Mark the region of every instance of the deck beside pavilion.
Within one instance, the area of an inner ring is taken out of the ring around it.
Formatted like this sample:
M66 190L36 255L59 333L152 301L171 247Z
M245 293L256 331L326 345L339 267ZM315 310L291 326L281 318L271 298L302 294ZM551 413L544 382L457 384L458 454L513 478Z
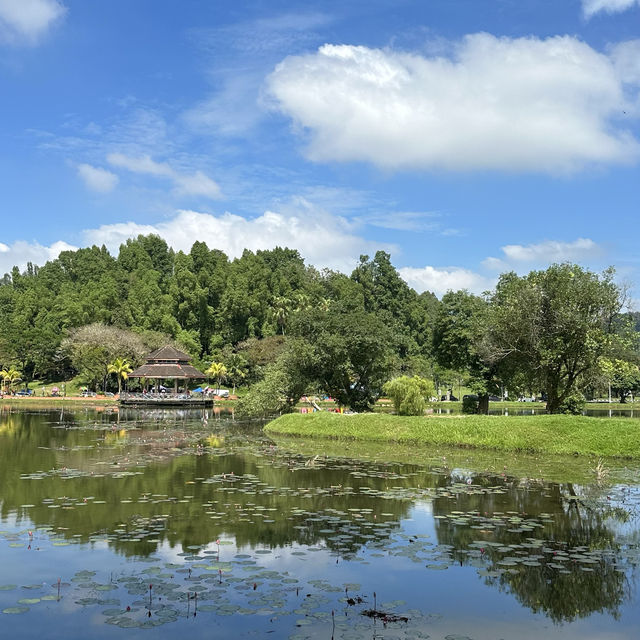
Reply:
M204 396L204 394L164 393L140 393L122 392L119 399L119 403L124 406L165 407L182 407L197 408L212 407L214 403L213 398Z

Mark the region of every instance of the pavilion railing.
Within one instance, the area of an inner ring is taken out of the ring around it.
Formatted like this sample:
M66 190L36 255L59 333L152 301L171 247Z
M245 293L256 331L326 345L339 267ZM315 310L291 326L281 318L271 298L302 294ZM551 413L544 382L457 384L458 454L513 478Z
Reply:
M163 402L179 400L196 402L201 401L211 400L212 398L201 393L190 393L192 394L167 392L153 393L129 392L122 391L120 395L120 400L142 400L150 402L156 402L161 403Z

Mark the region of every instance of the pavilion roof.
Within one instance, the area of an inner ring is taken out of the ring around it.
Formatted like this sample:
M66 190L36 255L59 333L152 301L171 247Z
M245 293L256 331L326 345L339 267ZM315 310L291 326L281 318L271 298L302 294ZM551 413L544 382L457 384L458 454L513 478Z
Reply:
M203 379L207 376L189 364L179 363L169 363L153 364L147 363L133 370L128 376L130 378L137 378L142 377L156 379L173 379L177 378L186 379L196 378Z
M167 362L168 361L184 363L188 363L192 360L189 355L170 346L164 346L150 353L146 358L147 364L151 364L155 361Z
M141 378L164 379L184 379L197 378L202 379L207 378L205 374L201 372L190 364L191 358L189 355L170 346L164 346L149 354L146 358L146 363L130 372L127 377Z

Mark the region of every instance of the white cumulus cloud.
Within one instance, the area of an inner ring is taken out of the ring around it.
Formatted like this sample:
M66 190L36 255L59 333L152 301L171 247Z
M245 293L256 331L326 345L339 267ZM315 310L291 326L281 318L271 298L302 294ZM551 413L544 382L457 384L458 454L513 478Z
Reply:
M62 3L57 0L0 0L0 42L6 42L12 44L17 44L21 43L34 44L47 32L52 25L64 15L66 9Z
M500 247L503 254L502 258L489 257L482 262L484 266L492 269L505 271L523 266L545 265L554 262L577 261L599 257L603 252L602 247L589 238L579 238L572 242L548 241L535 244L523 245L514 244Z
M640 0L582 0L583 13L586 17L590 17L600 12L613 13L623 12L635 6L640 6Z
M28 262L40 266L51 260L55 259L62 251L78 249L78 248L63 241L59 241L55 242L49 246L43 245L36 242L17 241L9 245L0 242L0 274L9 273L14 266L18 266L22 271L25 268Z
M102 193L106 193L112 191L118 183L118 176L105 169L82 163L77 166L77 171L79 176L84 182L88 189Z
M201 171L197 171L191 175L178 172L167 163L154 161L149 155L134 157L119 153L109 153L106 160L113 166L125 169L135 173L167 178L174 184L175 192L180 195L202 196L213 199L221 198L221 191L218 184Z
M175 217L153 225L142 225L132 222L104 225L96 229L85 230L84 236L88 244L106 245L112 252L117 252L119 245L127 239L142 234L157 234L166 240L174 249L188 252L195 241L204 241L209 247L222 250L231 258L239 257L245 249L256 250L273 248L277 246L297 249L308 263L320 268L325 267L348 272L355 267L359 254L374 253L376 249L395 250L394 246L367 241L353 232L352 225L342 218L315 209L303 201L280 212L269 211L251 220L228 212L218 215L186 210L179 211Z
M501 247L502 257L489 257L481 262L487 274L461 267L436 267L432 266L399 268L399 272L410 285L418 291L430 291L440 296L450 290L466 289L477 294L493 289L497 281L493 273L514 270L518 272L527 271L532 268L543 268L552 263L568 261L589 261L601 257L604 252L603 248L592 240L587 238L579 238L572 242L548 241L526 245L513 244Z
M429 291L440 297L448 291L466 289L473 293L479 294L494 287L496 282L496 278L489 278L471 270L460 267L440 267L426 266L421 268L409 267L403 267L398 270L403 279L418 292Z
M292 119L297 130L308 139L307 156L314 161L365 161L386 169L504 170L561 173L577 170L589 164L634 162L640 155L640 143L626 130L616 124L621 112L639 95L636 77L621 77L621 67L608 55L597 51L573 36L558 36L545 39L496 37L487 33L477 33L451 44L451 56L428 56L349 45L324 45L315 53L286 57L267 79L267 93L273 107Z

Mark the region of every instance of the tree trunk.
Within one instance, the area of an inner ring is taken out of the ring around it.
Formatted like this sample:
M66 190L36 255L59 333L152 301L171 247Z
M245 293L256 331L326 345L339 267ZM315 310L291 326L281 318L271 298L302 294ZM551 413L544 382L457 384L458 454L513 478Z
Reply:
M478 394L478 413L482 415L488 415L489 411L489 393L483 394Z
M560 399L557 394L555 389L551 389L547 390L547 396L546 413L551 414L555 414L559 413L560 403Z

